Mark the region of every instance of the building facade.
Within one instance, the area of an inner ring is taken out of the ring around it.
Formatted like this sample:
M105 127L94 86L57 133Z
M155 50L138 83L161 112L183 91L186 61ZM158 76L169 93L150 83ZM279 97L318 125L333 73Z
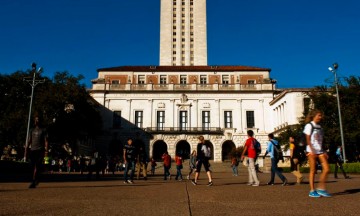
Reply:
M137 132L148 148L149 155L158 158L165 148L172 155L179 151L188 154L196 148L199 134L205 136L213 148L213 160L220 161L227 159L232 148L242 145L247 137L246 130L254 130L257 139L264 144L267 138L267 134L273 130L275 120L270 103L273 99L273 92L274 86L269 77L270 69L241 66L142 66L126 67L103 68L98 70L99 75L97 79L93 80L93 87L90 92L94 99L103 105L104 127L110 134L108 137L114 137L111 134L117 134L119 140L126 140L127 136L135 137Z
M207 66L206 24L206 0L161 0L160 61L160 66L123 66L98 69L98 77L93 80L93 86L89 93L102 107L104 134L98 141L103 147L105 152L110 152L114 154L112 144L124 143L129 136L143 142L150 157L160 160L162 154L166 151L174 157L177 152L186 157L196 148L199 135L204 136L212 149L212 160L217 161L229 160L229 153L236 147L242 146L247 138L246 130L253 130L265 152L268 133L277 132L291 124L296 124L303 111L303 96L300 92L288 91L279 91L270 77L270 68L265 68L242 66ZM275 98L275 91L279 93Z

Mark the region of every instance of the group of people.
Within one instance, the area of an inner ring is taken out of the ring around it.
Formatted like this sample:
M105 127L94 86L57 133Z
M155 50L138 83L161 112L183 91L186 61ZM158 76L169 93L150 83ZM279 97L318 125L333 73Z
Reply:
M323 113L318 110L312 110L308 115L306 119L306 124L303 131L305 137L306 151L306 157L307 157L310 169L309 176L309 184L310 188L309 197L331 197L331 194L326 189L326 182L329 171L328 154L323 147L323 141L324 133L320 123L323 117ZM275 175L276 175L281 179L283 187L288 184L288 180L279 169L277 163L278 165L279 160L283 160L283 156L279 156L280 146L277 140L275 140L273 134L269 134L268 137L267 149L263 157L265 158L268 153L270 155L271 163L271 171L270 180L266 185L274 185ZM259 186L260 182L258 179L255 167L255 162L259 156L256 152L254 134L252 130L247 131L248 138L245 143L241 157L241 161L243 161L247 153L248 160L248 170L249 176L248 185L255 186ZM300 148L293 143L295 142L294 137L289 137L290 149L290 156L292 175L293 173L297 180L297 184L301 184L304 178L300 171L301 157L298 148ZM335 159L336 163L335 168L334 177L337 178L338 167L343 172L344 178L350 178L345 172L342 166L343 160L341 154L341 146L338 146ZM317 164L321 165L322 169L318 186L315 189L315 175L317 171ZM233 170L236 162L235 159L232 163ZM233 171L234 175L237 175L237 171Z
M330 193L326 190L326 181L329 171L328 155L323 146L323 141L324 133L320 123L323 117L323 113L318 110L312 110L308 115L306 119L306 124L303 131L306 139L306 151L308 162L310 167L309 178L309 184L310 188L309 197L331 197ZM124 174L124 183L129 184L133 183L136 165L137 167L137 177L138 179L142 170L142 175L145 180L147 179L147 168L148 158L144 146L140 145L134 145L132 138L129 138L123 149L123 158L125 167ZM48 148L47 134L39 125L39 120L35 117L35 127L31 132L31 134L26 151L31 144L31 152L30 156L34 168L33 179L29 187L34 189L39 181L39 168L43 161L43 151L47 156ZM187 176L187 180L191 178L191 174L195 173L194 177L191 181L193 185L197 185L202 166L204 168L208 178L207 186L212 186L213 184L209 161L211 157L211 148L206 142L203 136L200 136L196 151L193 151L190 157L189 164L190 171ZM248 185L255 186L259 186L260 182L258 178L255 164L260 152L257 148L257 141L254 137L254 131L247 131L248 138L245 143L241 158L241 163L247 154L248 172ZM269 154L271 161L271 170L270 181L266 184L274 186L275 174L280 178L284 187L288 182L286 177L282 174L277 165L279 160L283 160L279 154L280 144L274 138L274 134L268 134L269 141L267 145L267 149L263 157ZM296 176L298 185L302 182L304 178L300 171L300 155L295 151L297 147L294 143L294 137L289 137L290 147L290 154L292 173ZM166 151L162 156L164 167L164 180L170 179L171 157ZM177 153L175 159L177 174L175 180L183 181L182 171L183 167L183 157ZM342 166L341 147L339 146L336 152L336 161L335 178L337 178L337 167L341 169L345 178L349 178L344 171ZM317 163L321 164L322 169L318 186L319 187L315 188L315 176L317 169ZM156 161L151 158L151 174L155 174ZM232 161L232 166L237 166L238 161ZM234 171L234 176L238 173Z
M210 165L209 161L211 157L211 148L206 142L203 136L199 136L199 142L197 146L197 150L195 150L191 153L189 161L189 172L187 178L189 181L193 173L195 173L194 177L191 181L193 185L197 185L198 183L200 172L202 167L204 167L206 173L208 178L207 186L212 186L213 184L212 177L210 169L209 170ZM170 180L171 178L170 170L171 166L171 156L166 151L162 156L164 167L164 180ZM183 165L183 160L182 156L177 152L175 158L176 169L176 173L175 180L182 181L183 179L182 173Z

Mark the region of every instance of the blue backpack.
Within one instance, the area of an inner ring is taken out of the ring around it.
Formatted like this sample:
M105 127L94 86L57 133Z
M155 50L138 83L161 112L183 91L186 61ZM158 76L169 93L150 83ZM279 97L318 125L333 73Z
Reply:
M259 140L254 139L255 141L254 143L253 141L254 148L256 152L256 153L258 156L261 152L261 144L257 141Z

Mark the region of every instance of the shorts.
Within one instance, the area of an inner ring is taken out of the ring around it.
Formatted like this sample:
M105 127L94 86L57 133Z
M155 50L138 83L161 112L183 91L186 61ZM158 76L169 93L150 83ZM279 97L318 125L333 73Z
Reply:
M210 167L209 164L209 160L207 159L201 159L203 160L199 160L197 163L196 168L196 172L200 172L201 170L201 166L204 165L204 168L206 172L210 171L209 168Z

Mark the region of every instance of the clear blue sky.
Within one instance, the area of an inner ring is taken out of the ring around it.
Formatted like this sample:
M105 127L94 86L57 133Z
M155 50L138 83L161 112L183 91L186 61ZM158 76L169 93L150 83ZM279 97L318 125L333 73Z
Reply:
M271 77L278 80L278 87L312 87L316 85L330 84L324 80L334 78L327 68L335 62L339 63L339 76L360 75L360 1L355 0L207 0L208 65L244 65L271 68ZM160 0L0 0L0 73L7 74L20 70L29 69L32 61L44 68L46 76L52 77L56 71L67 71L74 75L84 74L86 87L91 87L90 79L97 78L97 68L127 65L159 65Z

